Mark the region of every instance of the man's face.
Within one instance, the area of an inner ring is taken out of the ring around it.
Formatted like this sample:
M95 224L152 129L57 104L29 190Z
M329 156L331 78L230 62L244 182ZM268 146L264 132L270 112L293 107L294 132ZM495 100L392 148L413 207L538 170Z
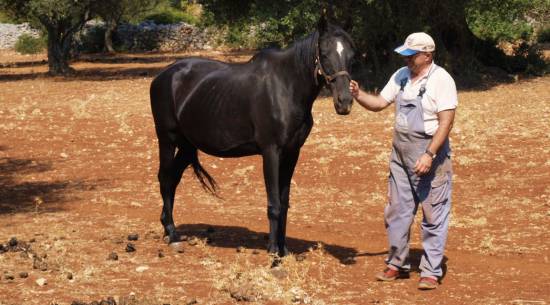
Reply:
M431 61L431 54L426 52L419 52L415 54L410 56L406 56L405 59L406 62L408 67L411 72L415 73L419 73L422 69L429 65Z

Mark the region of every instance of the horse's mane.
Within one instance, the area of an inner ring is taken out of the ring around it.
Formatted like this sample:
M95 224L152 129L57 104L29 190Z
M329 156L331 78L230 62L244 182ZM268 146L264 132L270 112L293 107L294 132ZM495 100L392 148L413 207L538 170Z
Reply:
M290 54L294 57L294 61L297 66L304 65L313 68L315 65L315 59L318 42L319 33L316 31L305 37L295 41L290 46L285 49L273 48L266 48L261 50L252 57L250 61L254 61L269 57L273 55L277 56L278 55Z
M318 44L319 33L316 31L307 36L293 43L287 50L292 51L295 57L295 61L298 65L299 63L304 64L308 67L314 67Z

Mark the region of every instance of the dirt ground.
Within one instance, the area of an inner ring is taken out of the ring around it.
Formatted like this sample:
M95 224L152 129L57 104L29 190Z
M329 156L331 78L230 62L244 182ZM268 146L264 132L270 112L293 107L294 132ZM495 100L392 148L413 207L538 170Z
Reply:
M266 200L260 157L226 159L200 154L202 164L218 181L222 200L206 194L189 170L185 174L176 196L175 222L186 240L183 253L178 253L163 243L159 218L162 205L156 175L158 154L148 96L149 85L156 72L182 54L120 55L116 58L88 57L72 65L78 72L72 79L46 77L45 55L23 56L5 51L0 53L0 243L4 243L0 256L0 304L70 304L76 300L87 303L113 298L119 304L513 304L550 304L550 77L526 79L485 89L459 92L459 108L451 139L454 152L454 186L452 218L446 254L446 273L438 290L425 292L417 290L418 269L409 278L389 283L375 282L374 275L382 269L387 246L383 221L393 117L392 109L372 114L355 105L350 116L337 116L329 99L318 99L313 107L315 126L302 151L292 185L287 241L292 255L284 260L280 268L272 269L265 248L267 231ZM419 236L420 211L412 228L411 259L416 265L422 252ZM203 55L229 61L245 61L251 54L211 52Z

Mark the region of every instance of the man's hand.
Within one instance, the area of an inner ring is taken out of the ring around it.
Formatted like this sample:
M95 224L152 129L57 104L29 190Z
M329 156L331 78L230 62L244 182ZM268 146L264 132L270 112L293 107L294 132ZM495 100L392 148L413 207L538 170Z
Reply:
M353 97L353 98L357 99L359 95L360 91L359 86L357 82L351 79L349 89L351 94Z
M416 175L421 176L427 173L428 173L431 168L432 164L432 157L425 153L421 155L421 156L416 162L414 169L414 171Z

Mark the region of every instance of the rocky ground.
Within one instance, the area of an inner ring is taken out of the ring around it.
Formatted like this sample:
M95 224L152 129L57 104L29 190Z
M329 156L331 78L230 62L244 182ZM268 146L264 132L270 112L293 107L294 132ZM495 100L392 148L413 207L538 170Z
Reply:
M374 275L381 270L387 249L383 220L393 115L391 110L372 114L355 105L350 116L336 116L331 99L319 98L313 108L315 125L302 151L293 181L288 229L288 245L292 254L274 269L265 250L267 226L264 188L259 157L228 159L200 155L202 164L219 181L221 199L205 194L191 172L186 172L176 195L175 220L184 242L183 250L175 251L163 243L159 219L161 203L156 180L157 150L148 97L149 83L162 67L183 55L202 55L228 61L245 61L251 53L205 53L129 55L87 57L71 65L78 71L72 78L46 77L45 55L25 56L0 51L0 241L0 304L298 304L550 304L550 124L550 77L531 78L459 92L460 103L452 136L455 169L452 219L446 255L446 274L437 290L426 292L417 291L418 270L408 278L391 283L375 282ZM412 228L411 257L416 264L422 252L419 237L420 211Z

